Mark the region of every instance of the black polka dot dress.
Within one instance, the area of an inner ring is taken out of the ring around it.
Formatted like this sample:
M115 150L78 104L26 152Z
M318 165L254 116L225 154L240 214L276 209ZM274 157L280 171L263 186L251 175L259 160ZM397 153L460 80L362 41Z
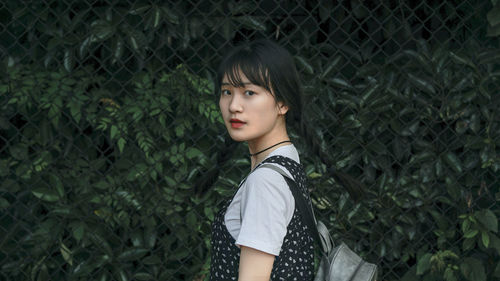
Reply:
M313 239L299 212L296 203L295 208L291 221L287 227L287 232L284 238L279 256L276 256L271 274L271 280L297 280L304 281L313 280L314 262L314 256ZM232 200L232 198L226 202L222 208L217 214L212 225L211 248L211 258L210 281L238 280L238 274L240 254L240 249L235 245L235 241L229 232L226 227L224 218L226 211ZM265 159L255 169L259 168L263 163L273 163L281 165L290 172L301 191L307 202L311 202L305 185L306 177L301 165L292 159L277 155Z

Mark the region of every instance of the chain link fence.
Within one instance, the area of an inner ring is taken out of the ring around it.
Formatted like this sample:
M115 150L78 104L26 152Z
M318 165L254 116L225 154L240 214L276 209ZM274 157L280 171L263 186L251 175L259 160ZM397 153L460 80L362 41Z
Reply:
M344 241L365 258L380 265L379 280L498 280L500 276L498 226L500 121L498 111L499 65L497 1L472 0L462 1L300 1L278 0L252 1L78 1L1 1L0 6L0 58L2 62L0 90L0 280L208 280L210 224L222 201L228 198L250 166L245 145L231 142L220 119L212 82L217 64L229 48L242 41L265 37L276 40L294 55L305 87L306 118L315 131L308 142L291 131L310 181L311 193L319 218L327 224L337 241ZM362 182L363 194L349 194L343 186L348 179L333 178L332 169L346 173Z

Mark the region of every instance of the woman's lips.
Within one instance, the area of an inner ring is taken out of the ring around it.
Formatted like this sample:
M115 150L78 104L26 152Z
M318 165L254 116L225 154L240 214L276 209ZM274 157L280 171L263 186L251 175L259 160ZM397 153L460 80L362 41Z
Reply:
M239 128L243 126L243 125L247 123L245 122L244 122L238 119L230 119L231 127L234 128Z

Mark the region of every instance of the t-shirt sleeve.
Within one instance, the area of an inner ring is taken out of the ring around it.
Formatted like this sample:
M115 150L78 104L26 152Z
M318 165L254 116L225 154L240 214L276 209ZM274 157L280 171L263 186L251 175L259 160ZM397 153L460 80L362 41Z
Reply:
M241 203L241 226L239 234L236 240L236 244L253 248L274 255L279 255L283 241L287 231L287 227L293 215L295 204L293 196L283 176L276 171L268 168L260 167L248 176L245 187L243 191Z

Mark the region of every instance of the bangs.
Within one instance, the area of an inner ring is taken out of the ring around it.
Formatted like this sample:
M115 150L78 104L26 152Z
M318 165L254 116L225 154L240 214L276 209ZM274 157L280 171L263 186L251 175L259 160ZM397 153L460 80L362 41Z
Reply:
M269 74L269 70L264 67L260 62L258 57L252 55L246 52L241 52L231 57L220 65L219 72L218 71L219 89L222 84L225 75L227 78L227 82L234 87L244 87L245 85L242 75L243 74L250 83L264 88L272 94Z

